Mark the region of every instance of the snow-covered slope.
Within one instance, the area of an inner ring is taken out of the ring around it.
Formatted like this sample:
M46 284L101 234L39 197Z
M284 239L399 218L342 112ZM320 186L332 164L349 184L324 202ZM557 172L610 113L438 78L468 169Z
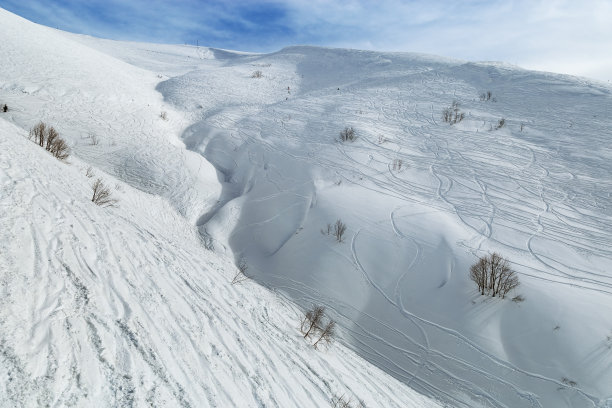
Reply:
M174 135L159 116L159 106L148 108L149 98L155 100L153 81L138 83L151 75L67 40L57 31L33 25L0 9L3 36L10 38L2 44L0 98L11 110L0 117L0 407L51 406L315 407L328 405L334 396L363 400L368 406L425 407L439 406L368 363L340 344L315 351L298 332L301 311L282 297L250 281L237 285L229 284L236 270L231 260L206 249L189 213L189 205L205 209L208 196L217 197L219 190L214 169L200 157L170 143ZM55 126L71 143L75 152L66 164L59 161L27 139L26 128L40 118ZM101 208L90 202L92 182L100 176L119 200L118 208ZM97 146L79 135L93 128L101 141ZM92 162L94 166L92 178L85 175ZM136 187L130 187L104 169ZM185 193L174 194L185 184Z
M206 48L113 42L63 33L29 24L2 11L10 40L0 45L3 55L0 99L17 108L6 117L24 130L41 118L57 126L73 143L75 155L160 200L179 213L187 231L196 224L201 235L213 238L216 253L246 260L253 278L305 307L317 302L326 305L341 325L340 342L417 391L455 406L532 407L612 407L612 248L612 152L610 145L612 98L609 86L573 77L528 71L502 64L468 63L422 55L292 47L267 55L250 55ZM511 296L523 295L524 302L480 297L468 276L468 268L481 254L499 250L519 273L521 285ZM442 122L442 110L458 99L466 119L452 126ZM337 243L322 230L339 218L349 226L343 243ZM354 126L358 139L350 144L337 142L338 133L346 126ZM160 237L173 230L154 213L142 225L155 225ZM217 256L199 248L194 241L191 262L204 262ZM45 69L28 68L39 54L46 57ZM490 89L496 101L480 101L479 94ZM95 132L103 142L90 146L87 132ZM168 122L158 118L161 111L168 112ZM134 219L133 229L141 229L141 220ZM402 390L397 395L410 399L412 394ZM208 273L201 273L203 283L212 279ZM259 69L263 78L250 77ZM370 387L382 389L374 379ZM504 117L505 126L494 129ZM383 400L369 403L388 406ZM166 285L176 285L169 276Z

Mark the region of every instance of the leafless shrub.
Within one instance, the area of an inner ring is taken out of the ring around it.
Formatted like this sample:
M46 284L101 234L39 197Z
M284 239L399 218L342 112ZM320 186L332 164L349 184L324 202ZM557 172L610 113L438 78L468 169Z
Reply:
M58 137L54 142L51 147L50 151L54 157L60 160L64 160L68 158L70 154L70 149L64 139Z
M345 129L344 130L340 132L340 140L344 142L345 141L352 141L356 138L354 129L351 127L345 127Z
M356 405L353 405L352 399L348 398L347 399L344 395L338 396L339 395L334 395L331 400L330 402L332 407L335 408L366 408L366 404L362 401L358 401Z
M332 233L336 239L337 242L343 242L343 237L346 231L347 226L340 219L339 218L333 226L333 231Z
M326 226L326 229L321 229L321 233L324 235L330 235L332 231L332 224L328 223Z
M522 132L524 128L524 123L521 123L520 126L520 132Z
M34 127L30 129L30 133L29 135L30 139L34 139L32 140L39 145L39 146L44 147L46 138L46 124L42 122L37 123Z
M89 166L86 171L85 175L89 178L92 178L95 174L92 167L90 166Z
M570 379L566 377L563 377L561 380L562 383L568 386L575 387L577 386L577 382Z
M461 112L459 107L460 105L458 101L454 100L451 106L444 109L443 112L443 121L452 125L457 123L463 120L465 115Z
M401 159L394 159L393 162L393 170L396 171L401 171L402 166L403 164L403 160Z
M160 118L164 120L167 120L168 118L167 113L166 111L162 111L160 114Z
M262 71L258 70L257 70L252 73L251 78L262 78L263 76Z
M104 207L115 206L118 200L113 198L110 189L103 183L102 179L98 178L92 186L93 193L91 201L97 205Z
M51 151L59 136L58 132L52 127L48 127L44 133L46 138L45 144L45 148L47 151Z
M95 134L90 134L90 144L93 146L98 145L100 140L99 139Z
M490 101L492 98L492 93L489 89L489 91L484 92L480 94L480 100L483 101Z
M502 118L498 121L498 123L495 128L496 130L500 129L505 126L505 120L506 119Z
M519 281L515 271L510 268L509 261L496 253L494 253L489 256L483 256L474 264L470 268L470 279L476 283L481 295L489 295L493 297L498 296L504 298L507 293L519 285Z
M31 139L41 147L50 152L55 157L60 160L64 160L69 157L70 151L68 144L61 138L56 130L51 126L48 127L45 123L40 122L30 129L29 138Z
M304 338L308 337L317 330L322 324L322 320L324 316L324 307L320 306L313 306L313 308L307 311L301 323L301 327L300 329L302 333Z
M300 330L304 338L314 337L316 339L313 345L315 350L321 342L329 345L334 338L336 322L330 319L325 324L324 321L325 308L321 306L312 306L314 307L306 312L300 326Z
M240 283L249 279L249 278L246 274L247 269L248 271L248 266L245 259L241 258L237 266L237 271L231 282L232 285Z
M319 337L312 346L316 349L319 343L322 341L326 344L330 344L335 334L335 328L336 324L334 320L329 320L325 326L319 330Z
M518 295L512 298L513 303L514 302L516 303L520 303L526 300L525 299L522 295Z

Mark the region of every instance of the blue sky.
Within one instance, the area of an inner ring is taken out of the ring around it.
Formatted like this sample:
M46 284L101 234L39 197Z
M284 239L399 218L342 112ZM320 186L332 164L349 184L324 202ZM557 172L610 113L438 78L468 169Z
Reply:
M468 60L491 60L508 62L528 68L581 75L612 82L612 0L311 0L262 1L246 0L0 0L0 6L35 22L69 31L113 39L170 43L189 43L236 50L262 52L274 51L288 45L305 44L389 51L421 52Z

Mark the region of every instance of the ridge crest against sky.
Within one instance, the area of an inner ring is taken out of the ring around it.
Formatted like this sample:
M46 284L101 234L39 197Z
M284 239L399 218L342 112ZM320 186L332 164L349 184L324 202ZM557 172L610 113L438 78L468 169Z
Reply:
M612 0L471 0L461 1L341 0L233 1L206 0L3 0L0 6L29 20L66 31L112 39L164 43L185 43L252 52L272 52L289 45L304 44L384 51L400 51L426 53L472 61L502 61L528 68L590 77L610 83L612 77Z

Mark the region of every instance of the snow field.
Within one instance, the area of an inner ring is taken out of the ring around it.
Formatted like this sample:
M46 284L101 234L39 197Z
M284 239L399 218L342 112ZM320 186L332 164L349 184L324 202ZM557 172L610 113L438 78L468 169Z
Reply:
M30 25L0 9L9 29L25 31L28 36L13 35L3 49L2 97L17 108L7 118L23 129L44 118L70 139L77 158L129 184L141 199L127 218L135 231L148 226L157 238L175 242L176 251L149 248L147 233L131 244L127 232L123 244L139 271L151 263L167 272L168 258L190 270L201 270L213 258L225 272L230 266L183 235L187 232L212 238L216 253L247 261L254 279L301 306L323 303L341 326L340 342L410 387L450 406L525 407L604 407L612 405L610 259L612 220L609 134L612 100L609 87L585 79L528 71L502 64L470 63L420 55L293 46L269 55L253 55L206 48L113 42L72 35ZM184 309L195 328L190 288L212 279L199 275L182 283L171 273L159 284L147 278L118 281L118 290L130 308L171 288L174 293L155 305L163 311L147 322L144 310L124 324L123 302L103 310L114 310L104 333L119 331L125 356L139 361L146 386L134 386L135 393L149 393L155 377L165 400L171 400L188 383L200 394L194 400L245 402L218 392L237 377L224 365L224 380L207 391L173 365L164 372L147 355L147 346L170 350L168 337ZM478 256L497 250L510 259L521 280L522 303L479 297L466 272ZM252 399L261 405L304 403L310 391L296 395L288 385ZM409 391L389 395L378 382L368 379L369 405L389 406L383 398L413 398ZM441 112L457 99L466 119L453 126L442 123ZM343 244L320 230L340 218L349 226ZM39 55L49 56L48 72L24 69ZM344 126L354 126L358 136L354 143L336 141ZM229 351L242 345L226 339L235 323L222 319L230 328L218 335ZM225 302L235 287L219 303L201 305L235 316ZM37 260L39 256L23 256L21 245L12 249L13 259ZM92 130L107 142L92 146L86 136ZM478 94L490 89L497 101L479 101ZM136 299L135 282L150 291ZM86 242L93 229L86 229L77 236ZM106 263L107 253L88 258ZM507 123L502 129L492 130L502 117ZM263 78L250 78L254 70L262 70ZM192 334L177 337L189 345ZM168 112L169 121L159 118L160 111ZM6 359L19 362L19 352ZM76 62L65 55L85 56ZM35 318L22 327L39 324ZM215 333L214 322L205 327Z

